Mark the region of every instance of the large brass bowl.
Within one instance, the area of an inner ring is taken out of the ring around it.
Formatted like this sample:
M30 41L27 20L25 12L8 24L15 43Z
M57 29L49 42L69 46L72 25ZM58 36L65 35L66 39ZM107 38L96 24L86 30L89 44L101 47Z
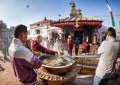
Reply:
M73 60L74 59L66 55L61 56L51 55L43 55L39 57L41 58L40 59L42 63L42 70L47 71L45 72L56 74L60 74L68 72L72 70L72 69L75 65L75 61ZM43 59L48 59L48 60L52 58L53 59L59 58L57 59L61 58L61 57L65 59L66 61L67 59L67 63L63 65L57 66L46 65L43 61L45 60Z

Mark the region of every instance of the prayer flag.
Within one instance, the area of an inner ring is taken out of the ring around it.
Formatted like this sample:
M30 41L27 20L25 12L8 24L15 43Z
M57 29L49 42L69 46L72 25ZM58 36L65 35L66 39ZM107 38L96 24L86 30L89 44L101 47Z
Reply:
M110 13L112 24L113 27L115 27L115 23L113 14L109 3L108 0L106 0L107 5Z

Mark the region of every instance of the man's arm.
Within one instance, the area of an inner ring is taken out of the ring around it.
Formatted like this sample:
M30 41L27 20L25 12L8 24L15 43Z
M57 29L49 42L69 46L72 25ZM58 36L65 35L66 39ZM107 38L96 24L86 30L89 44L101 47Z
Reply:
M24 66L30 67L29 68L34 68L35 69L39 68L42 64L39 58L36 56L28 48L24 47L18 51L19 53L16 52L17 55L18 55L18 58L19 58L19 56L20 56L20 58L26 60L27 62L25 62ZM20 55L19 55L20 54Z
M51 54L54 55L59 53L57 51L53 51L46 48L36 42L35 42L33 46L34 46L35 50L48 54Z
M104 47L105 41L103 41L98 49L98 54L100 54L104 53Z

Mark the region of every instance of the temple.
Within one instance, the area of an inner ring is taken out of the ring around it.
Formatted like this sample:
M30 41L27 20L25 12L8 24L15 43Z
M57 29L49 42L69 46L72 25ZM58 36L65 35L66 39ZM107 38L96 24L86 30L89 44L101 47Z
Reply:
M97 34L98 33L98 29L102 26L102 23L103 21L99 19L94 18L90 18L82 15L82 13L80 9L77 10L74 2L72 2L70 3L71 9L70 16L67 18L58 20L55 24L54 22L54 26L59 27L63 28L62 29L62 35L64 39L68 39L66 38L70 35L72 35L74 39L77 37L83 42L83 40L88 39L86 40L90 43L94 43L93 40L94 37L96 40L95 42L97 42L98 38L99 38Z

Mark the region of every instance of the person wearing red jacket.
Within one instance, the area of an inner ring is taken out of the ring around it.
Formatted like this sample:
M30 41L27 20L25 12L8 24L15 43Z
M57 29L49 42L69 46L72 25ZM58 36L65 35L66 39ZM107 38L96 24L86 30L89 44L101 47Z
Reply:
M69 53L72 57L72 51L74 42L71 36L68 36L67 42L68 46L68 55Z
M85 48L84 51L85 53L89 53L90 49L90 47L89 43L85 40L83 44Z

